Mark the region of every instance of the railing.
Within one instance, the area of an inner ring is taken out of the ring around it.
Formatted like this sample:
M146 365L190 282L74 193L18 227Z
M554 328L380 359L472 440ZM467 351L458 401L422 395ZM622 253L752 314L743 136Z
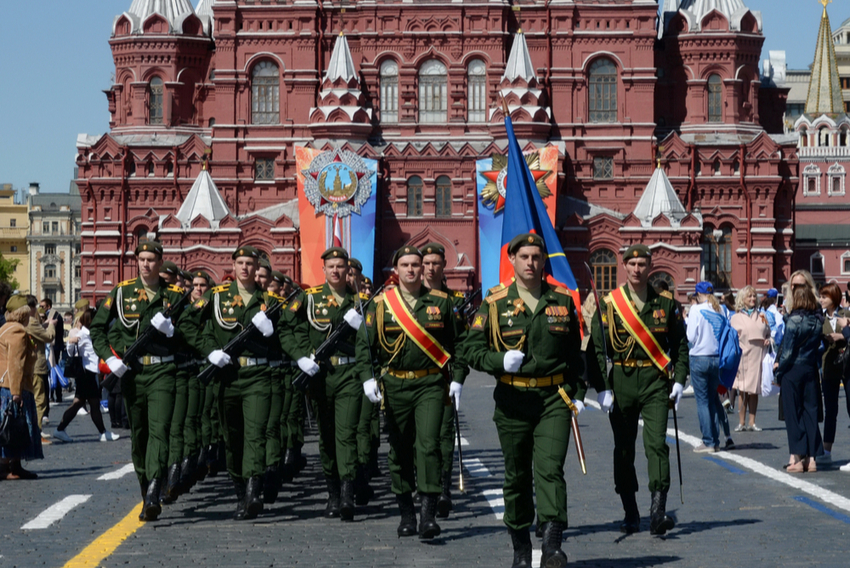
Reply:
M816 157L820 158L845 157L850 157L850 147L844 146L834 146L830 147L804 147L798 148L798 157L803 158L812 158Z
M0 227L0 237L5 238L26 238L27 234L27 227Z

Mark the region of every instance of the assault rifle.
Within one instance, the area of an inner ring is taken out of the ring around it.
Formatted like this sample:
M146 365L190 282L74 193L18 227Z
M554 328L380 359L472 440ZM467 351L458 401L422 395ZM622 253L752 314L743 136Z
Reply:
M253 323L249 323L232 339L221 349L232 359L238 357L240 353L244 350L244 346L247 341L255 332L257 328ZM270 318L282 309L284 305L289 303L302 290L296 286L294 290L282 301L275 304L265 312L266 316ZM198 376L199 379L204 386L208 385L213 378L222 368L212 364L207 365Z
M464 302L457 308L457 312L461 318L462 317L465 322L468 322L476 310L473 304L474 299L481 293L482 289L479 287L465 298Z
M126 366L130 369L128 372L136 372L138 369L138 357L146 352L146 348L153 339L155 334L159 333L157 329L150 324L139 335L135 341L125 350L122 359ZM190 298L192 290L191 289L186 290L179 300L168 307L162 313L166 319L170 319L186 302ZM120 378L114 373L110 372L101 382L101 387L111 391Z

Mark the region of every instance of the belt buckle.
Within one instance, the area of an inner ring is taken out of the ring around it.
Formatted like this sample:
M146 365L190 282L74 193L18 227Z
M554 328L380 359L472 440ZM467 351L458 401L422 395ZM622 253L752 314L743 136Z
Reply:
M530 380L529 378L528 385L530 387L536 387L538 383L537 379L535 378L531 378Z
M416 372L414 371L408 371L407 374L407 378L410 379L415 379L416 377Z

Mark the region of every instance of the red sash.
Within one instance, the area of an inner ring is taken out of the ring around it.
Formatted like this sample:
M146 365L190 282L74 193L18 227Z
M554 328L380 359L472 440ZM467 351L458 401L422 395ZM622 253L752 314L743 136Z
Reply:
M407 336L433 361L441 368L449 361L450 355L418 321L408 308L402 299L399 289L395 287L384 292L384 301L393 316Z
M611 291L612 303L627 330L635 339L658 369L665 373L667 368L671 361L649 329L639 316L631 302L627 298L623 290L624 286ZM609 325L614 325L614 322L609 322Z

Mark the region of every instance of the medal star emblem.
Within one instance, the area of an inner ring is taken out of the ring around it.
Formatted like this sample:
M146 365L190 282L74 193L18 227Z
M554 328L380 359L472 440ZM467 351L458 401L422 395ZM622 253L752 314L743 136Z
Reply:
M362 157L350 151L337 149L332 151L323 152L314 158L309 167L301 172L304 177L304 193L310 203L314 206L316 214L344 217L353 213L360 214L361 207L367 202L372 190L371 176L375 173L370 171Z
M486 207L493 207L494 214L504 210L506 193L505 184L507 176L507 157L495 154L492 157L493 169L482 173L487 182L481 192L480 198ZM547 198L551 193L546 185L546 180L553 172L549 170L541 170L539 152L533 152L524 156L533 176L538 190L542 198Z

